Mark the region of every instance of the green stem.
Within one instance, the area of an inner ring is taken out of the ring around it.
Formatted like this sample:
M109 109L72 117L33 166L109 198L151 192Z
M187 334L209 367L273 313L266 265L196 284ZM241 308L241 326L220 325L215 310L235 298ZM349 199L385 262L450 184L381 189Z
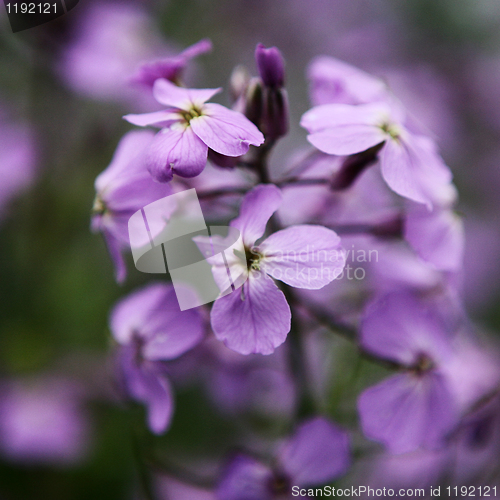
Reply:
M133 452L142 489L145 496L146 500L157 500L156 495L153 488L150 472L143 458L143 455L141 441L137 431L134 429L132 429L132 442Z

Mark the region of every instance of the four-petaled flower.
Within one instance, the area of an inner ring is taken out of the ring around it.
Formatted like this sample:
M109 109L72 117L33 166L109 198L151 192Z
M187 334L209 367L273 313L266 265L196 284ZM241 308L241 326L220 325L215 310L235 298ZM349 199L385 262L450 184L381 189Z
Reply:
M282 198L281 192L275 185L258 185L243 198L239 216L229 224L240 231L245 249L245 256L236 252L226 258L234 286L243 286L228 295L219 298L214 304L211 314L211 323L216 337L232 349L243 354L258 353L269 354L285 340L290 328L291 312L285 296L270 277L274 278L294 287L309 289L319 289L336 279L341 273L345 264L345 254L340 244L340 239L335 232L322 226L310 225L296 225L276 232L257 245L254 244L263 236L268 221L280 205ZM225 261L220 257L212 258L214 276L222 291L228 288L228 272Z
M434 142L429 138L411 133L404 125L405 114L402 108L396 104L391 105L380 103L353 105L341 104L326 104L314 107L303 115L301 125L309 131L308 141L321 151L330 154L342 156L356 154L383 143L380 153L380 160L382 176L391 189L398 194L416 202L425 204L430 208L447 196L452 177L451 173L437 152Z
M96 195L92 212L91 225L93 232L102 232L115 267L115 274L117 282L123 282L126 276L126 268L122 253L124 249L130 248L128 226L129 219L137 211L147 205L172 193L170 185L162 185L153 181L145 165L145 153L147 148L152 142L154 135L151 131L143 131L132 131L126 134L121 140L110 164L95 180Z
M199 309L180 311L173 285L153 284L128 296L116 305L111 315L110 326L114 338L120 345L118 356L119 365L125 390L131 398L146 405L148 413L148 423L152 432L159 434L165 431L169 426L173 411L173 399L171 386L163 362L178 358L198 344L204 336L204 321ZM188 288L181 293L190 293Z
M459 412L458 405L453 395L451 382L444 368L454 355L450 330L441 315L425 306L410 294L397 292L376 301L368 307L361 329L361 345L376 356L393 361L406 368L403 373L397 374L364 391L357 402L364 434L369 438L383 443L392 453L403 453L412 451L420 447L432 449L442 445L446 436L458 422Z
M323 484L342 476L347 470L350 462L349 441L347 434L331 421L322 417L317 417L301 424L290 438L285 441L279 450L274 454L272 467L261 461L246 454L240 453L231 460L223 474L216 491L216 498L220 500L268 500L292 498L296 496L295 488L301 488Z
M160 182L169 182L174 174L188 178L198 176L205 167L209 148L222 155L236 157L246 153L250 145L259 146L264 142L264 135L242 114L215 103L205 103L222 89L187 89L179 87L164 79L159 79L154 84L153 93L156 100L167 107L167 110L137 115L128 115L124 117L129 122L139 126L156 125L163 127L156 136L148 151L147 160L148 167L153 177Z

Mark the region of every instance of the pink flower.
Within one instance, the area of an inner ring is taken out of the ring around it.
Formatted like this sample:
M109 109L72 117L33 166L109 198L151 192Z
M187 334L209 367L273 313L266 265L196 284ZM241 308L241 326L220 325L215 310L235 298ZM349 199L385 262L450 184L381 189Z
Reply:
M315 225L299 225L280 230L256 245L256 241L263 236L268 220L278 208L282 199L280 190L275 185L259 185L248 193L243 200L239 216L229 224L241 232L246 255L227 256L227 262L235 285L243 287L217 299L211 311L211 325L217 338L225 343L227 347L243 354L257 353L268 354L284 342L290 329L291 312L285 296L271 278L277 279L293 287L309 289L320 289L338 277L345 265L345 254L340 245L340 239L335 232L324 227ZM213 269L215 279L222 290L228 289L228 275L224 260L218 260Z
M200 174L205 167L209 148L222 155L235 157L245 154L251 145L260 146L264 141L264 137L254 124L241 114L214 103L205 103L221 89L187 89L179 87L164 79L159 79L154 84L153 93L156 100L167 107L167 110L137 115L128 115L124 117L129 122L139 126L158 125L164 127L156 136L148 151L147 164L152 175L157 181L166 182L171 180L174 173L182 177L194 177Z
M356 105L336 104L327 104L314 107L303 115L301 125L309 131L308 140L316 147L325 153L342 156L359 153L379 144L384 144L379 154L383 178L392 190L401 196L430 207L441 201L448 191L452 176L450 171L441 158L433 141L429 138L411 133L404 125L405 116L401 107L397 105L390 106L382 103Z

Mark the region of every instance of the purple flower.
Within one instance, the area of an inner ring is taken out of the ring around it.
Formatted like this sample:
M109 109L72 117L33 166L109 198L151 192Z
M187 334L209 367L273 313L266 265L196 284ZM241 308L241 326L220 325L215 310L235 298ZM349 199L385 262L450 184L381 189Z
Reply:
M82 390L75 384L63 379L41 379L33 382L19 381L3 385L0 394L0 453L10 460L26 463L47 463L63 465L70 464L81 460L87 450L89 438L89 427L86 415L82 406Z
M0 155L2 159L0 163L0 219L2 216L5 208L16 195L25 189L32 183L35 172L35 148L34 139L32 133L27 126L12 124L0 111Z
M121 345L118 356L125 389L131 398L147 406L149 428L155 433L160 434L169 427L173 411L173 399L171 386L166 374L165 367L162 362L175 359L190 350L202 340L204 333L204 322L200 311L196 309L181 311L179 306L174 288L170 285L162 284L153 284L132 294L117 304L111 314L110 327L115 340ZM186 288L185 293L191 293Z
M80 11L78 25L67 48L62 53L59 70L66 83L77 92L97 99L132 102L135 106L141 95L128 84L130 77L140 63L166 51L166 47L147 12L140 3L104 1L102 2L93 2L84 10Z
M293 413L296 403L296 391L288 365L287 351L284 346L268 356L253 355L243 356L228 349L222 344L214 339L210 345L208 371L208 375L205 379L208 392L218 409L227 414L237 415L239 414L258 415L262 417L278 417L285 418Z
M145 150L152 142L154 134L148 131L133 131L126 134L121 140L113 157L111 164L95 180L96 196L94 203L92 221L92 230L103 234L115 266L116 281L121 282L126 278L126 269L122 254L123 249L130 248L128 228L128 220L134 213L150 203L171 194L171 187L153 182L145 164Z
M459 414L458 404L453 395L451 385L442 367L454 354L448 327L440 314L425 307L411 295L398 292L376 301L369 306L363 320L361 332L361 345L376 356L398 363L406 368L404 372L395 375L364 391L359 398L358 405L363 432L368 438L381 442L393 453L405 453L421 447L431 449L442 445L447 434L451 432L457 423Z
M210 51L212 47L210 40L204 39L187 48L178 55L145 63L140 66L131 78L131 82L152 88L156 80L163 78L175 83L179 83L179 80L189 61L195 57Z
M216 500L215 493L211 490L180 481L179 479L169 476L164 473L162 473L156 481L158 494L158 498L164 499L187 500Z
M275 454L272 467L248 455L240 454L233 458L223 474L218 486L216 496L217 500L260 500L287 499L298 495L292 494L292 486L304 487L324 484L343 475L348 469L350 463L348 435L326 418L318 417L303 423Z
M160 182L167 182L171 180L174 173L182 177L195 177L203 171L206 163L209 148L222 155L235 157L245 154L251 145L259 146L265 141L262 133L242 114L228 109L218 104L205 102L221 90L219 89L187 89L179 87L164 79L159 79L154 83L153 92L156 100L168 108L164 111L135 115L128 115L124 117L128 122L141 126L156 124L164 127L156 136L148 151L147 161L148 167L153 177Z
M345 263L345 256L340 244L340 239L335 232L322 226L306 225L292 226L274 233L255 247L255 242L263 236L268 221L282 201L281 191L274 185L259 185L248 193L242 202L239 216L229 224L240 231L246 254L226 257L234 285L243 287L220 298L214 303L211 314L211 322L215 335L231 349L242 354L258 353L269 354L285 340L290 328L291 312L284 295L270 277L280 280L294 288L319 289L332 281L341 273ZM220 260L213 267L214 276L222 291L230 287L225 263Z
M325 153L337 155L350 155L364 151L379 144L384 143L379 155L383 178L392 190L404 197L431 207L436 203L440 203L443 196L448 192L451 181L451 173L438 154L434 142L429 138L411 133L404 125L404 112L400 106L376 103L353 106L342 104L325 104L311 109L302 116L301 125L310 132L308 139L314 146Z

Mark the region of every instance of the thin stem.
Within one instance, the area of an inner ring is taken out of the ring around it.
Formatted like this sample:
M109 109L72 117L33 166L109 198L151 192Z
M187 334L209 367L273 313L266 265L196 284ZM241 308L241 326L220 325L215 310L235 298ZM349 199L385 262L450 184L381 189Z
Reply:
M145 496L146 500L156 500L156 496L154 492L149 469L143 459L143 455L141 441L136 430L132 428L132 442L133 450L142 489Z
M236 194L244 195L254 186L236 186L234 187L231 186L223 188L198 192L197 194L200 199L205 199L229 195L238 195ZM281 188L307 186L314 185L327 185L330 180L321 178L315 179L301 179L296 178L292 179L287 179L274 184ZM260 182L264 183L261 179L270 179L265 169L259 176L260 178Z
M254 164L255 169L259 177L260 183L265 184L270 183L271 181L268 170L267 164L267 160L270 152L276 143L276 139L267 138L263 145L257 150L257 155Z
M330 155L325 154L318 150L312 149L309 153L288 171L287 174L292 178L296 177L308 170L307 169L311 167L317 159L324 157L329 157Z
M207 199L221 196L241 194L243 195L247 193L251 188L244 186L237 187L229 187L210 190L200 192L196 192L199 199Z
M281 188L284 187L298 187L305 186L326 185L330 185L331 183L330 179L322 178L306 178L302 179L297 177L285 179L276 183L277 186Z
M367 234L378 237L385 238L398 238L402 237L404 229L404 219L402 214L396 214L395 216L381 222L375 223L352 223L330 226L329 228L333 230L340 235Z
M289 363L290 371L294 379L299 399L299 404L297 410L297 416L301 419L317 413L316 405L312 395L310 379L304 349L303 341L300 329L300 323L296 315L292 314L291 321L291 328L288 335L289 355ZM281 288L287 300L291 304L297 304L297 299L292 288L283 284Z

